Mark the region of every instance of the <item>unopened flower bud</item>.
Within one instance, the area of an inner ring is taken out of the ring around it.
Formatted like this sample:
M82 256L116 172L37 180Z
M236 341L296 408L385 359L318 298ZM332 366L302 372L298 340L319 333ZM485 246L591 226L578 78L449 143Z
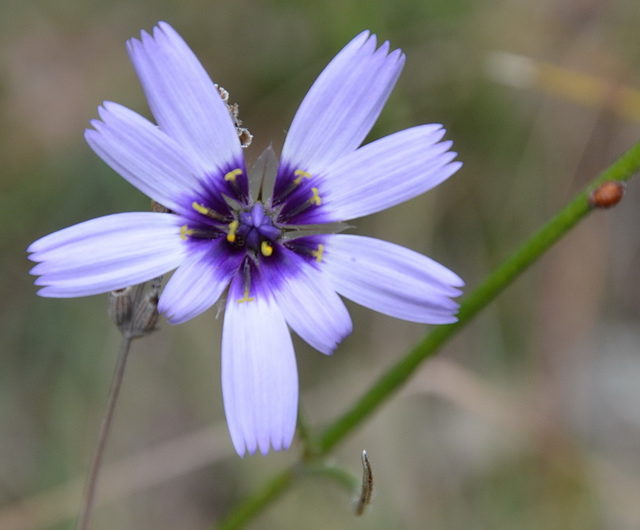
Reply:
M158 314L157 307L162 278L158 277L149 282L111 292L109 296L108 312L111 319L116 324L123 335L128 338L134 338L147 335L157 329Z
M108 306L107 310L110 318L118 327L130 319L132 310L132 302L133 287L127 287L109 293Z
M157 309L158 299L157 293L147 292L135 305L130 330L130 338L138 337L146 335L156 330L156 326L158 319L158 313Z

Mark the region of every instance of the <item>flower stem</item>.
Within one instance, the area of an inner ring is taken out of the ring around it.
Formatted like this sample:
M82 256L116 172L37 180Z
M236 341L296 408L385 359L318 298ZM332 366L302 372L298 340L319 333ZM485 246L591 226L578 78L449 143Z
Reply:
M218 530L231 530L241 528L250 520L259 513L272 502L281 496L293 482L295 471L292 466L277 475L272 479L255 495L249 498L238 506L236 510L231 514L218 526Z
M628 181L640 168L640 142L629 150L580 192L555 216L541 228L499 266L462 301L456 324L437 326L420 342L376 381L354 405L322 431L311 444L311 437L307 436L306 450L315 452L305 457L312 460L326 455L406 382L423 361L436 354L441 347L466 325L537 259L593 209L589 199L590 192L608 181ZM283 493L294 481L294 475L290 469L269 482L257 494L240 505L226 520L245 523ZM220 528L238 528L227 525Z
M93 507L98 477L106 443L109 434L116 405L124 375L130 347L132 341L132 337L123 336L113 377L98 436L97 443L88 477L79 518L76 526L76 530L88 530Z
M589 200L590 192L606 181L627 181L640 169L640 142L628 151L580 192L557 214L541 228L500 265L477 287L462 301L458 316L458 321L454 324L438 326L429 333L407 354L380 377L376 383L346 412L326 428L320 435L317 445L320 455L326 454L380 405L410 377L423 361L437 353L440 347L459 331L546 251L593 209Z
M216 529L221 530L233 530L241 528L268 505L280 497L297 479L312 475L323 476L331 479L342 486L352 495L357 489L359 484L358 479L346 471L335 466L330 466L317 462L302 464L294 464L277 475L262 487L259 493L240 504Z

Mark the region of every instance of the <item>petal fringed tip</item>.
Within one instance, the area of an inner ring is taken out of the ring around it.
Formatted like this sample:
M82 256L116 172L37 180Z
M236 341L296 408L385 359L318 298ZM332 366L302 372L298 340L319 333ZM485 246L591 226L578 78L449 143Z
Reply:
M277 451L287 449L291 443L295 431L298 399L298 381L296 364L291 337L284 318L278 306L262 291L244 293L242 275L237 275L230 285L223 328L222 345L222 386L225 412L232 441L237 453L242 457L247 450L251 455L258 449L264 454L268 453L270 446Z
M163 274L178 266L184 260L185 246L180 238L179 218L175 215L146 212L116 214L90 220L53 233L36 241L29 246L30 259L39 263L31 269L31 274L40 276L34 283L43 287L37 294L49 297L70 297L94 295L141 283Z
M86 129L85 138L91 147L109 166L146 195L173 210L181 212L184 208L181 198L190 193L192 195L201 193L202 171L192 164L184 150L170 137L153 124L132 110L113 102L106 102L99 109L100 120L92 120L93 129Z
M289 178L286 171L299 169L313 173L355 149L363 142L379 115L402 70L405 58L400 50L389 51L388 41L376 50L376 37L365 31L351 41L325 68L306 95L295 116L284 143L282 154L282 165L285 171L279 174L277 186L287 187L281 180Z
M128 51L144 90L153 114L160 127L180 144L183 148L205 171L222 170L242 159L241 146L230 114L216 87L195 55L179 34L167 23L161 22L153 29L153 36L143 31L140 39L130 39L127 44Z
M459 305L450 298L460 296L464 282L453 272L429 258L398 245L372 238L342 234L325 236L324 256L321 266L330 276L332 284L339 293L357 303L384 314L410 321L434 324L454 323Z
M319 175L318 189L323 201L322 207L308 212L322 220L343 221L371 214L401 203L417 196L433 188L447 179L461 167L461 163L453 160L458 154L450 150L452 142L441 140L446 131L439 125L423 125L398 132L368 144L338 160ZM317 222L313 217L305 217L305 222Z

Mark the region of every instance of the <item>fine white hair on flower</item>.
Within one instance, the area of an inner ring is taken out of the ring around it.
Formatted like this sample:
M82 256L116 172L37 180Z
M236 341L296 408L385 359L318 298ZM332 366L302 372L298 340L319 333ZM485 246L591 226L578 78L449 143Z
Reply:
M28 247L42 296L69 297L90 295L121 289L175 270L159 298L158 309L173 323L182 323L202 313L227 294L222 341L222 385L225 411L233 444L238 454L289 448L296 426L298 391L297 369L289 328L322 353L330 355L353 328L341 296L393 317L424 323L439 324L455 322L462 280L447 268L413 251L377 239L334 233L341 222L372 214L422 194L450 177L461 167L441 125L419 125L361 146L380 113L403 68L405 56L385 42L378 47L375 35L363 31L342 49L317 78L298 109L285 140L279 162L270 150L262 155L251 172L247 172L236 110L227 102L187 44L169 24L163 22L126 45L156 123L114 102L103 103L85 135L90 146L111 168L152 199L165 206L168 212L140 212L116 214L87 221L41 238Z

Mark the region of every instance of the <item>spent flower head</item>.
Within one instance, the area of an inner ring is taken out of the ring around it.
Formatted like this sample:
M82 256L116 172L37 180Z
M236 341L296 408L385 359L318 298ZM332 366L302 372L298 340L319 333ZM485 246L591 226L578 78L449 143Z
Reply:
M353 328L341 295L376 311L411 321L436 324L453 323L458 306L451 298L459 295L463 283L456 274L426 257L392 243L361 236L333 233L335 224L373 213L418 196L448 178L460 167L440 125L423 125L401 131L360 147L382 109L406 60L400 50L391 51L387 42L377 48L375 36L365 31L353 39L324 69L300 105L286 137L279 164L273 151L266 151L248 173L235 121L218 89L183 39L167 23L160 22L150 35L144 31L126 44L157 125L117 103L105 102L85 136L92 149L121 176L171 212L122 213L93 219L42 237L28 248L42 296L73 297L109 292L144 282L176 269L159 297L158 308L173 323L185 322L209 308L227 291L222 340L222 385L225 411L234 448L239 453L286 449L292 441L296 423L298 395L297 369L289 328L321 353L330 354Z

